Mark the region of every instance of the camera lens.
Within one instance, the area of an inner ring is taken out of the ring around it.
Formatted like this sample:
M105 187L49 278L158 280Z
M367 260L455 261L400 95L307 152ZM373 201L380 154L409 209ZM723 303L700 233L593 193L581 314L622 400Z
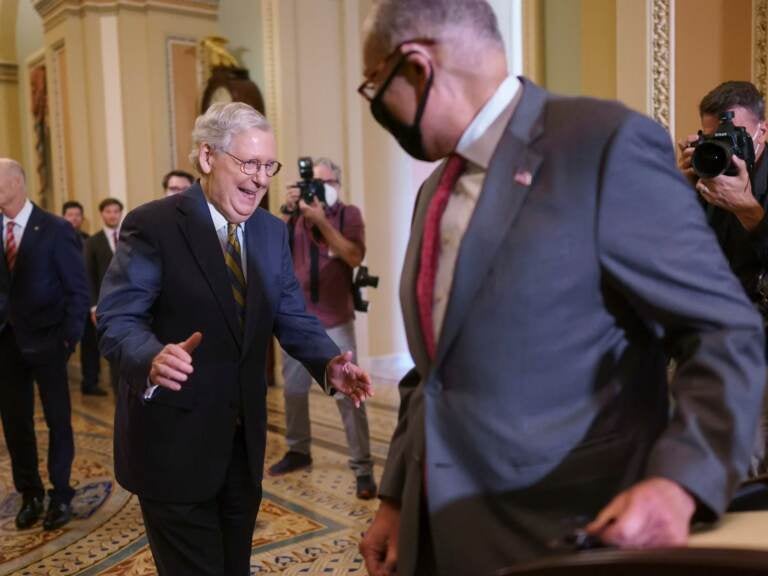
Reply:
M713 178L722 174L727 170L731 163L732 151L730 147L719 141L715 140L711 140L700 144L695 148L691 159L691 163L694 171L700 178Z

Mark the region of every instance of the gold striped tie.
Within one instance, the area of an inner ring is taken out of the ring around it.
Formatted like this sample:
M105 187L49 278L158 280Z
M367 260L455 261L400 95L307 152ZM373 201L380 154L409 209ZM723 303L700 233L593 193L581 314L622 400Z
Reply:
M245 315L245 307L246 283L242 265L241 247L237 235L237 225L229 223L228 226L228 237L225 254L225 260L238 315L241 331L244 327Z

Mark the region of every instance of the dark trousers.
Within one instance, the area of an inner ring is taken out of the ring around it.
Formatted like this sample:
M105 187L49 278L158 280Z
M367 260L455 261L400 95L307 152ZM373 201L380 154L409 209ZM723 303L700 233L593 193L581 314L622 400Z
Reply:
M194 503L171 503L139 498L147 535L159 576L247 576L250 572L250 558L252 537L257 513L261 498L261 488L254 486L248 466L243 430L239 427L235 435L232 456L224 483L216 496L210 500Z
M67 355L62 347L44 359L31 361L22 357L12 327L8 326L0 334L0 411L6 443L10 454L15 489L26 497L44 497L44 488L38 470L38 458L34 424L34 395L33 380L37 382L45 419L49 432L48 465L49 479L53 486L51 498L69 504L75 492L69 484L74 453L74 442L71 421L71 409L66 367Z
M98 347L96 330L89 313L86 321L84 334L81 343L80 353L82 372L82 378L81 391L95 390L98 386L101 366L101 357ZM110 383L116 398L119 378L119 370L116 363L109 362L110 376Z
M100 370L100 356L97 344L97 339L96 330L89 311L86 321L84 333L81 342L80 355L82 374L82 378L81 391L92 390L98 387Z

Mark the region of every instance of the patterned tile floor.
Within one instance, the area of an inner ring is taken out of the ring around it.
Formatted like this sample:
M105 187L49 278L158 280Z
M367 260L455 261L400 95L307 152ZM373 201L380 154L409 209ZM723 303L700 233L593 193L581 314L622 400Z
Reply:
M79 575L148 576L156 573L147 545L137 500L115 482L112 473L112 398L82 397L78 388L72 385L73 421L76 440L76 457L73 468L73 484L78 490L73 504L75 519L60 530L45 533L39 526L21 533L15 529L14 519L21 498L13 490L9 456L4 442L0 440L0 576ZM346 464L346 445L340 418L334 402L322 395L318 387L310 396L313 431L313 466L309 470L278 478L265 478L264 497L253 537L251 574L283 574L364 575L365 571L357 549L360 536L372 518L377 503L357 500L354 495L354 479ZM399 363L373 367L376 396L368 402L372 449L378 478L396 418L397 398L397 377L404 371ZM274 387L268 393L269 429L267 448L267 465L280 458L285 450L282 390ZM44 457L47 449L47 433L40 410L36 416L41 475L46 478Z

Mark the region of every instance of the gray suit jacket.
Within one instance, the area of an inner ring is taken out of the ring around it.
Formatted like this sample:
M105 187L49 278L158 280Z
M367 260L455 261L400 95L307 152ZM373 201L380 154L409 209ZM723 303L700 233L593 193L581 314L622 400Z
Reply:
M505 565L554 552L550 543L590 520L617 492L648 476L664 476L681 484L697 497L701 518L720 515L747 465L765 380L762 322L727 265L693 191L677 171L669 135L656 123L613 102L555 97L523 79L523 95L491 161L479 201L463 241L435 361L428 361L419 324L415 288L424 216L443 167L426 180L418 199L401 282L401 298L409 346L417 368L401 382L402 405L381 487L382 495L402 501L398 575L415 574L422 494L426 493L433 544L441 575L486 575ZM679 366L674 380L667 386L667 351L675 350ZM529 187L514 181L520 170L533 174Z

